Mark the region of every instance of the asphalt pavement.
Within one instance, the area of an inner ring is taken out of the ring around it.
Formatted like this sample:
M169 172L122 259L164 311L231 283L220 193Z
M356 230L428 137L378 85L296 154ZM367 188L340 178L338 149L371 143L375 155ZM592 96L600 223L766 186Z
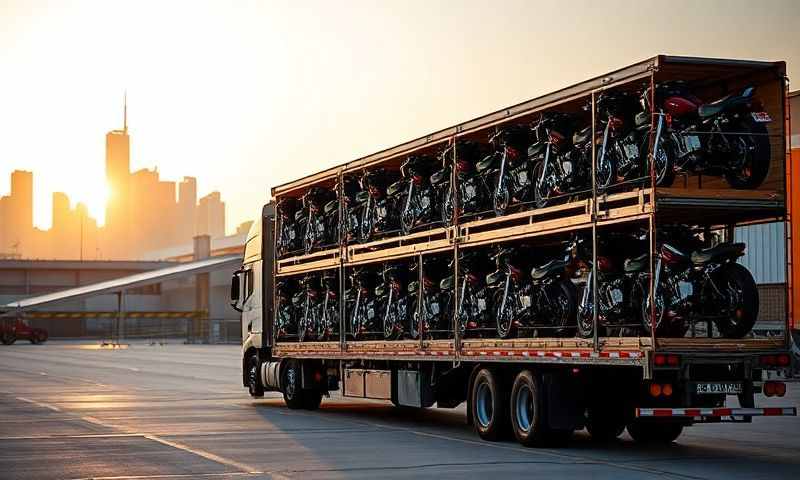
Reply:
M0 347L0 480L29 479L332 478L525 478L628 479L707 479L796 478L800 475L800 419L788 417L758 418L751 424L721 424L692 426L671 446L653 447L634 444L626 434L613 445L593 445L585 432L578 432L568 449L528 449L512 441L492 443L481 441L464 422L464 409L400 410L385 402L330 398L315 412L288 410L277 393L254 401L241 386L239 350L237 346L135 345L122 349L99 348L97 344L50 342L39 346L21 344ZM800 404L800 385L791 383L786 398L760 400L757 406L792 406Z

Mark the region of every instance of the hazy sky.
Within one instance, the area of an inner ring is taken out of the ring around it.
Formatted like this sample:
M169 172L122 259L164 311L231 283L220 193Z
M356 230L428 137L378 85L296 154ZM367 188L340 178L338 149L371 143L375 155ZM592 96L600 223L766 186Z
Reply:
M661 53L686 55L787 61L789 77L800 77L800 0L744 1L433 1L153 2L0 0L0 195L9 192L9 173L16 168L35 171L35 224L49 229L51 192L66 191L73 200L85 200L94 214L101 217L105 131L122 126L122 91L128 90L133 169L158 166L163 179L178 180L185 175L197 176L200 195L219 189L228 206L227 230L258 213L272 186Z

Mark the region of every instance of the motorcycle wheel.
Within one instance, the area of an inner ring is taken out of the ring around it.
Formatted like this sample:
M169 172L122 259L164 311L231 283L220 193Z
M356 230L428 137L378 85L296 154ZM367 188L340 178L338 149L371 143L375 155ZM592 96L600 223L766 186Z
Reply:
M554 330L555 335L561 337L573 335L577 327L577 309L578 305L577 296L577 287L569 280L563 279L551 286L553 290L549 296L553 303L549 308L552 314Z
M387 311L383 319L383 328L384 338L387 340L397 340L402 332L399 326L398 310L395 302L394 306L387 306Z
M598 191L602 191L612 186L617 175L616 163L612 156L607 151L604 160L601 164L597 165L597 170L595 174L595 179Z
M499 187L499 185L495 185L493 197L493 207L495 216L502 216L506 214L510 201L510 193L506 182L503 187ZM499 180L495 183L499 183Z
M757 287L751 273L744 267L736 263L729 263L722 267L719 272L720 283L718 284L719 290L727 295L728 308L732 313L724 319L715 321L717 328L722 336L726 338L742 338L751 330L757 319L759 307L759 299Z
M443 192L441 200L441 220L445 227L450 226L454 224L455 210L455 201L451 187L449 185Z
M762 183L767 176L770 164L770 145L766 127L762 124L758 124L750 121L744 121L734 125L731 130L739 132L749 132L757 135L731 135L729 141L732 145L732 163L739 166L736 170L729 170L724 174L727 181L734 189L755 189Z
M418 302L418 298L416 295L412 305L412 310L410 315L408 315L409 319L409 336L415 340L419 339L420 335L420 315Z
M592 311L581 311L577 313L576 323L578 335L583 338L590 338L594 336L594 328L593 315Z
M400 216L401 231L402 235L409 235L412 231L416 220L413 212L409 209L404 209Z
M516 336L516 329L513 323L514 319L509 308L504 309L502 304L503 296L503 290L499 289L493 294L494 304L496 306L495 313L497 335L502 339L508 339Z
M533 173L533 179L534 201L537 208L542 208L547 206L552 193L549 187L544 182L540 182L540 180L544 175L544 162L538 162L534 168Z
M664 138L662 138L655 158L655 182L656 186L665 187L671 186L675 179L674 162L674 156L669 144ZM649 135L645 135L642 144L640 158L642 160L642 169L643 167L642 177L649 180L650 176L649 163Z

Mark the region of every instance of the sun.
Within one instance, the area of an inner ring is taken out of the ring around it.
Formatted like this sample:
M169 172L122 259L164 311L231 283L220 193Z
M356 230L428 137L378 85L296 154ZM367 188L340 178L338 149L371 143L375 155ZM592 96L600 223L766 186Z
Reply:
M74 199L75 204L80 203L86 205L89 215L97 221L98 225L104 224L106 206L110 196L110 188L105 181L84 185L82 189L69 196Z

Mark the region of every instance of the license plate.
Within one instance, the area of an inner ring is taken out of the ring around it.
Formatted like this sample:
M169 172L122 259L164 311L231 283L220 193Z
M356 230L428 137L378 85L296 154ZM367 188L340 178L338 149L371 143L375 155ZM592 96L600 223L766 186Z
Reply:
M737 394L742 393L743 389L742 384L737 382L705 382L696 384L696 394Z
M752 112L751 115L754 121L760 123L764 123L771 122L772 120L770 116L767 112Z

